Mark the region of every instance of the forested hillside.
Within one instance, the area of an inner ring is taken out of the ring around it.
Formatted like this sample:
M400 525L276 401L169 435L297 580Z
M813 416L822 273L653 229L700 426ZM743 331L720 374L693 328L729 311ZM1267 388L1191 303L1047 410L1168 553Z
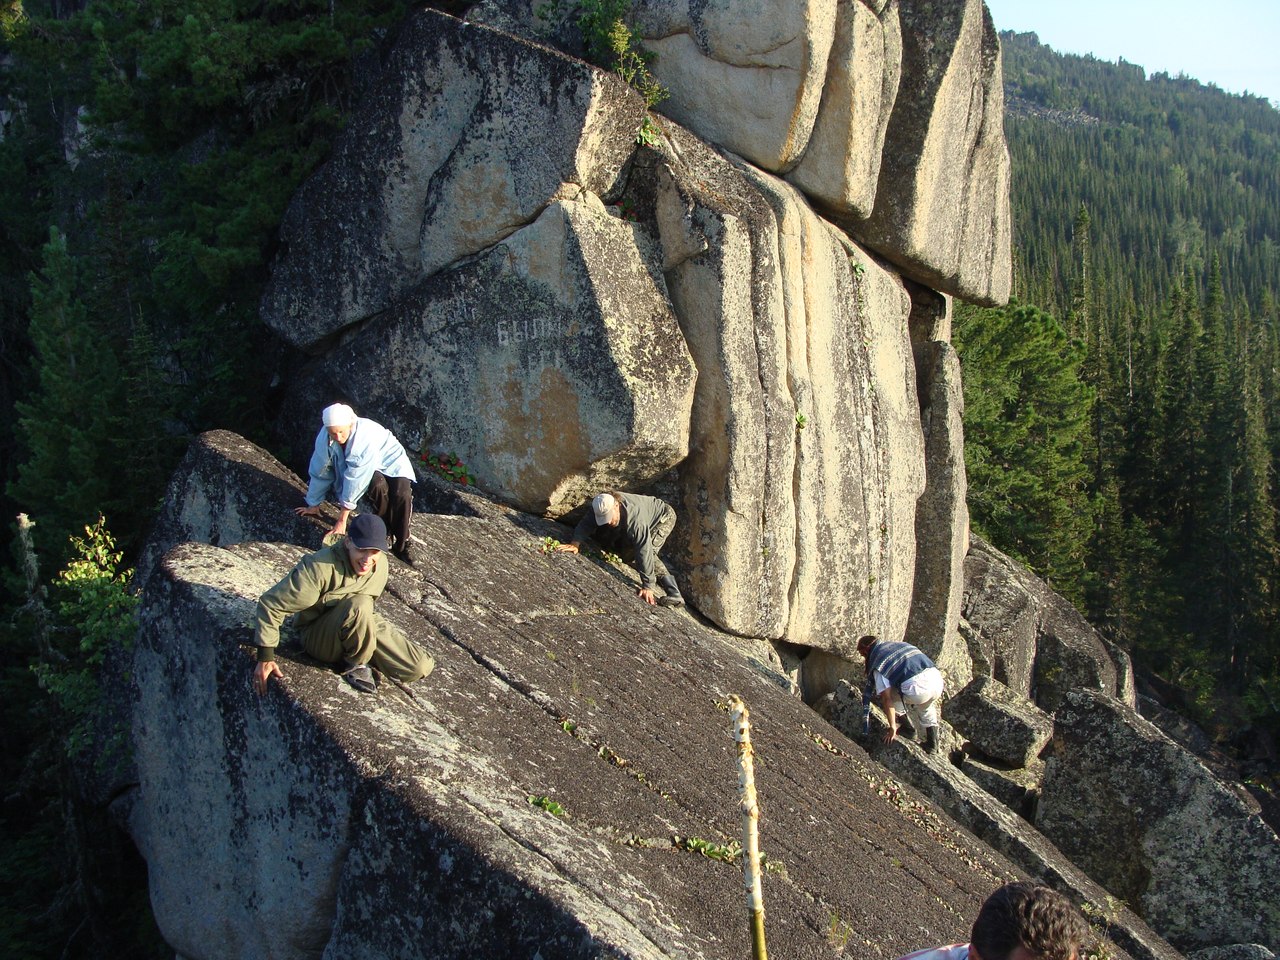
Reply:
M121 854L117 876L84 876L79 847L108 835L101 825L76 821L65 798L84 720L102 694L97 678L112 630L128 632L131 603L122 569L140 542L169 473L194 432L219 426L261 439L272 411L272 383L296 359L257 322L257 306L281 215L295 188L324 157L386 36L408 7L400 0L278 0L269 4L0 0L0 413L11 428L0 476L6 545L19 504L33 515L36 552L6 566L0 624L5 856L0 857L0 956L165 956L147 922L140 861ZM1229 733L1280 727L1280 587L1276 468L1280 460L1280 317L1280 113L1261 99L1049 50L1030 35L1005 35L1006 129L1014 165L1016 303L1003 310L959 309L954 335L964 363L971 507L977 531L1031 565L1149 665L1194 689L1206 720L1212 706ZM76 546L69 540L105 514L120 547L100 522ZM88 930L84 904L115 921ZM430 5L458 13L466 3L443 0Z
M1192 688L1207 720L1210 705L1233 734L1260 722L1273 730L1280 715L1280 625L1277 610L1276 468L1280 451L1280 395L1277 391L1277 295L1280 278L1280 113L1261 97L1230 95L1194 80L1157 74L1147 79L1139 66L1057 54L1030 34L1003 34L1007 136L1012 158L1016 304L1004 310L961 309L956 335L966 374L966 435L974 525L998 545L1026 560L1148 665Z

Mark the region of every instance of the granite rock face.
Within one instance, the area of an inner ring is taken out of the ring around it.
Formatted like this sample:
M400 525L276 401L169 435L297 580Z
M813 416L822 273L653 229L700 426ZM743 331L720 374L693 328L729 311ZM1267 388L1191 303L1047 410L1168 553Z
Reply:
M971 763L967 759L960 768L949 762L948 752L958 747L958 738L948 727L944 706L939 752L930 756L917 742L901 737L886 745L881 740L887 728L879 707L873 707L869 734L862 736L861 689L841 681L828 707L832 724L856 742L863 743L872 757L914 788L969 831L1038 880L1066 894L1077 904L1106 905L1108 891L1077 866L1041 832L962 772ZM1133 957L1148 960L1176 960L1181 955L1138 915L1121 904L1116 911L1109 935L1111 941Z
M1027 767L1037 758L1052 736L1053 726L1052 718L1023 697L1019 697L998 681L988 677L977 677L947 702L947 718L982 754L1016 767Z
M390 307L402 295L444 267L481 252L537 218L550 203L585 190L602 195L614 188L634 148L634 133L643 116L643 104L620 79L548 49L426 9L408 18L384 67L384 78L362 102L327 162L295 194L280 229L281 251L260 307L264 321L288 342L307 348Z
M558 517L604 487L642 490L658 480L668 485L681 519L670 542L681 586L698 609L730 632L848 652L861 631L902 637L914 587L917 500L925 487L923 441L906 283L815 212L795 187L746 163L731 161L671 122L657 143L622 157L613 94L639 101L588 67L512 37L427 12L414 17L394 51L385 84L320 173L300 192L283 233L289 244L263 308L283 334L287 315L321 316L344 298L296 273L302 267L361 277L344 256L387 266L367 287L376 292L291 338L321 353L288 387L281 427L289 436L307 435L318 407L339 398L390 427L408 444L461 455L484 489L525 510ZM537 153L494 97L517 79L544 88L558 77L556 112L540 136L559 139L530 162L501 220L485 244L426 238L449 229L445 207L408 204L397 192L406 183L431 185L427 200L461 204L476 179L504 176L476 158ZM395 246L394 222L345 205L362 190L383 198L370 210L409 209L422 225L420 251L453 251L427 267L373 257L367 246ZM482 95L489 98L448 129L461 147L440 161L429 111ZM289 307L291 291L325 301L314 310ZM359 249L335 242L337 223L367 244ZM951 533L939 550L953 558L962 545ZM471 76L491 62L503 66L494 76ZM943 631L941 609L928 629ZM926 576L948 576L940 562Z
M848 654L861 631L902 636L914 575L914 525L917 499L924 488L923 447L907 318L910 304L901 282L814 214L793 187L751 168L730 163L691 137L675 135L655 169L656 219L669 291L699 373L691 427L691 455L679 469L682 519L673 536L675 557L701 610L722 627L745 635L778 638Z
M967 479L964 462L963 395L959 357L948 342L937 340L916 350L924 436L926 484L917 506L915 580L905 638L931 657L947 677L952 690L961 688L972 676L972 666L966 643L958 633L964 591L964 560L969 548L969 517L967 507Z
M820 105L804 154L786 177L819 204L855 220L864 220L873 213L888 127L897 97L901 77L903 44L897 2L866 3L861 0L837 0L834 38Z
M158 517L135 569L135 582L144 586L165 552L180 543L195 541L216 545L238 543L248 539L266 539L293 542L311 542L316 522L293 514L293 507L305 505L306 484L275 458L243 438L226 430L213 430L196 437L172 477L165 495L166 508Z
M1274 951L1280 941L1280 838L1245 801L1194 757L1127 706L1094 692L1079 691L1069 694L1055 715L1054 752L1047 765L1036 825L1092 877L1129 903L1180 949L1255 942Z
M1011 288L1011 217L1008 204L1010 163L1003 133L1003 88L998 35L982 0L898 0L902 40L901 80L886 133L874 208L867 219L850 227L856 239L900 265L912 278L939 291L982 303L1006 303Z
M806 149L818 113L836 28L837 0L737 0L731 3L706 3L695 0L644 0L635 7L636 30L656 57L651 70L671 96L660 107L668 116L712 142L720 144L766 170L783 171L793 166Z
M670 96L656 108L695 133L766 171L785 176L867 248L894 262L908 276L940 291L984 303L1002 303L1008 300L1012 278L1008 155L1003 132L1003 89L999 39L982 0L941 3L930 0L733 0L641 0L633 6L630 27L656 59L651 68ZM570 10L552 14L540 0L485 0L467 16L582 55L581 38Z
M965 563L964 618L968 625L975 662L989 663L992 676L1018 694L1032 700L1042 709L1052 714L1070 690L1088 689L1112 696L1123 693L1117 668L1100 636L1069 602L1051 590L1024 567L974 536ZM1130 683L1127 693L1131 697L1134 691Z
M374 324L354 330L300 376L290 406L301 421L338 396L349 396L359 412L371 410L409 446L460 456L481 486L524 510L558 517L597 492L656 478L687 456L696 371L667 298L661 267L634 225L611 214L593 194L582 192L579 199L554 201L529 225L516 230L486 252L423 283Z
M433 652L438 666L429 678L409 686L384 681L377 695L357 695L336 673L301 654L288 628L278 657L287 680L259 698L250 687L253 659L247 626L256 598L308 547L252 541L230 546L187 543L170 549L149 581L133 668L139 683L132 724L138 771L130 823L147 862L158 924L175 953L191 960L252 956L542 957L731 958L749 953L747 924L725 922L742 914L741 866L697 854L684 838L727 844L739 833L736 762L722 702L734 692L751 708L764 852L788 869L765 874L770 944L780 956L825 957L833 912L859 931L844 955L869 960L961 937L983 897L1017 869L940 816L805 707L753 645L709 629L685 612L648 607L634 597L634 575L587 557L542 553L540 539L556 526L473 496L473 516L415 514L413 531L422 558L413 570L394 561L380 611ZM265 522L294 501L287 490L257 501ZM238 471L271 458L239 451Z

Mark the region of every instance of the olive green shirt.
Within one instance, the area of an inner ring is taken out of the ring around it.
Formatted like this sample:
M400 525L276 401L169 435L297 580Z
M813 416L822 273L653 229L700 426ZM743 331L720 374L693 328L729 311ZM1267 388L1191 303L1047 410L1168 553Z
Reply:
M374 557L372 570L363 576L357 575L351 566L345 540L303 557L288 575L261 596L257 609L255 628L259 662L274 660L274 651L279 642L280 627L288 615L297 614L297 626L304 628L319 618L329 609L350 596L366 595L376 599L384 592L388 578L388 565L384 555L380 553Z

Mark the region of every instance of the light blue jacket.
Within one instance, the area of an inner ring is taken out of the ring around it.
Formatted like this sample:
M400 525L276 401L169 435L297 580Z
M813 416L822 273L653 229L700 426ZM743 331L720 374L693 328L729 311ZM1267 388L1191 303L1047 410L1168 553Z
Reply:
M389 478L403 477L412 481L416 479L411 460L401 444L390 431L375 421L365 418L357 418L345 445L332 441L326 428L322 428L317 436L309 468L310 482L306 498L309 507L322 503L332 488L342 509L355 509L356 503L366 492L376 470Z

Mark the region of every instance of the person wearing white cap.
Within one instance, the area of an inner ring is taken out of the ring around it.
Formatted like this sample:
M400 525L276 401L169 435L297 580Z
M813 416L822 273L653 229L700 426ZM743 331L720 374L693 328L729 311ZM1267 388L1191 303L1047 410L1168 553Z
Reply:
M350 406L336 402L322 410L322 428L317 436L309 468L310 480L305 506L294 510L300 516L318 516L321 511L320 505L332 490L340 508L339 518L328 534L345 535L349 518L361 497L366 497L375 514L382 518L391 536L391 553L407 564L414 564L410 544L410 521L412 514L412 484L416 479L411 460L402 445L389 430L371 419L358 417Z
M607 548L614 550L633 563L640 575L641 583L638 594L646 603L680 607L684 602L674 578L666 568L659 556L659 552L675 526L676 516L674 509L662 500L644 495L613 492L598 494L573 532L572 542L558 545L556 551L578 553L583 542L590 538ZM657 587L662 587L662 593L658 595Z

